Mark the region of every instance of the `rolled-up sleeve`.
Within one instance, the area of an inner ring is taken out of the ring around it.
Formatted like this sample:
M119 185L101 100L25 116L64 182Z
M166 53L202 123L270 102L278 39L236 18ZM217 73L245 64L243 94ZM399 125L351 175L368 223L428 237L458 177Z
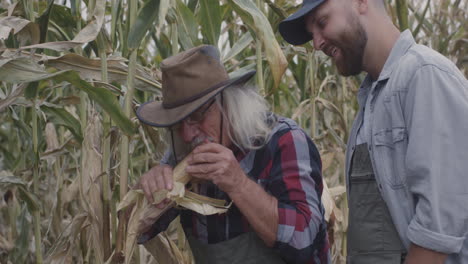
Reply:
M415 200L415 214L408 227L407 236L411 242L425 248L448 254L460 252L468 231L468 94L468 87L466 79L448 70L432 65L425 65L416 71L410 83L405 105L406 119L408 130L408 146L406 160L407 174L407 181L409 189Z
M323 207L320 200L322 190L321 167L319 153L310 139L306 136L302 130L291 130L280 137L278 141L279 147L274 156L270 176L272 180L270 191L278 200L278 223L277 240L275 246L286 261L293 263L326 263L319 258L327 257L326 232Z

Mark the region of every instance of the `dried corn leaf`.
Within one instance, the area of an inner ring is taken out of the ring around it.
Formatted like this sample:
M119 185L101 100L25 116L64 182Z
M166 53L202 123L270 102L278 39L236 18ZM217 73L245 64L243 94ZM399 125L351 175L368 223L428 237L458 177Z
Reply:
M174 200L175 199L184 197L185 193L185 184L176 181L176 182L173 183L173 189L168 193L167 194L167 198Z
M334 152L328 152L322 155L321 154L322 166L322 171L324 171L328 169L331 165L335 158L335 156L336 152L332 151Z
M73 48L79 45L90 42L95 40L102 27L104 20L106 0L96 0L94 10L90 11L92 12L91 16L92 18L88 24L75 36L73 40L69 41L62 41L50 42L33 45L22 47L22 49L40 48L49 49L60 51L65 51Z
M82 79L89 79L101 81L102 80L101 69L101 59L91 59L75 54L71 53L60 57L44 57L41 61L47 66L56 68L62 70L66 70L68 69L77 71ZM154 93L159 94L161 85L157 77L161 74L157 73L151 74L141 66L137 66L135 77L135 84L137 89L145 91L149 91ZM119 57L111 57L107 59L108 75L109 84L115 82L126 85L128 72L128 67L125 63L126 59Z
M53 73L49 73L45 70L43 66L36 63L29 58L23 57L18 57L10 58L0 57L0 79L3 81L15 83L26 82L31 82L50 78L59 75L66 71L60 71Z
M186 191L185 196L186 197L188 198L199 202L208 204L215 207L224 207L228 208L229 206L225 200L218 199L212 198L195 193L190 191Z
M346 191L346 187L342 185L339 185L331 188L329 188L329 191L332 196L332 197L336 197L341 195L345 193Z
M209 215L225 213L229 208L230 204L227 206L214 206L194 199L186 197L175 198L174 200L177 204L178 205L196 212L203 215Z
M82 206L88 214L88 221L91 223L89 240L93 246L95 255L97 260L102 263L104 260L103 245L101 232L103 223L103 213L102 206L100 176L102 173L102 157L100 149L101 147L101 131L102 133L101 122L98 113L94 112L91 112L86 130L82 148L81 181L80 189Z
M325 211L325 220L328 221L330 220L330 216L335 208L336 206L331 194L330 193L326 181L323 181L322 204L323 203Z
M158 192L153 193L153 204L158 204L168 197L169 191L164 189Z
M61 195L62 195L63 206L64 205L66 205L72 201L74 201L77 197L79 193L80 185L80 178L78 177L74 179L71 184L64 188Z
M47 254L46 253L45 263L57 264L62 263L71 263L74 252L76 241L79 236L78 235L85 226L86 224L87 214L83 213L75 216L72 221L65 229L60 235L58 239L54 243Z
M117 211L120 211L136 203L139 197L143 197L143 191L139 189L133 189L129 191L128 191L122 200L117 206Z
M3 251L7 251L7 252L12 250L14 246L14 243L10 241L4 237L0 234L0 249Z
M57 135L57 133L55 127L52 123L48 122L46 125L45 131L46 141L47 149L46 147L46 152L48 152L57 149L59 146Z
M145 203L142 216L141 217L139 221L139 224L138 233L141 234L148 230L157 220L162 215L169 209L175 205L174 201L173 203L172 203L166 207L161 209L152 204L149 204Z
M20 40L20 46L24 44L29 40L31 44L35 44L39 42L40 34L39 25L28 20L19 17L11 16L0 18L0 39L7 39L11 31L16 35L17 33Z
M170 240L165 234L165 232L163 232L143 245L159 263L170 264L184 264L177 256L173 251L174 247L171 247Z
M136 239L138 235L139 221L140 220L144 210L142 205L144 204L144 197L140 196L137 196L136 206L133 209L128 223L126 240L125 243L125 263L127 264L131 263L132 259L130 256L132 256L135 249L136 243Z
M2 110L4 109L15 102L17 98L21 96L23 93L24 88L26 88L28 84L24 83L23 84L17 85L16 84L12 87L14 87L11 93L5 98L1 100L0 101L0 112L4 111Z
M26 202L30 211L38 210L40 205L39 200L33 193L29 191L27 187L27 183L21 179L15 176L9 171L0 171L0 189L9 189L14 187L18 187L19 196L22 201Z
M307 111L309 111L310 105L310 99L305 99L307 100L302 101L293 113L292 118L292 119L297 120L301 116Z

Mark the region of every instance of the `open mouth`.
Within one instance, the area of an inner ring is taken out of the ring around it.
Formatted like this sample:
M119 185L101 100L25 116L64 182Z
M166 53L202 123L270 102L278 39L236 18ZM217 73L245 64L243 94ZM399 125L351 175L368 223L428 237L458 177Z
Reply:
M338 48L334 46L330 46L328 47L324 50L324 51L326 55L332 58L335 58L338 54Z
M338 51L339 50L335 47L334 47L331 52L331 57L335 57L337 55Z

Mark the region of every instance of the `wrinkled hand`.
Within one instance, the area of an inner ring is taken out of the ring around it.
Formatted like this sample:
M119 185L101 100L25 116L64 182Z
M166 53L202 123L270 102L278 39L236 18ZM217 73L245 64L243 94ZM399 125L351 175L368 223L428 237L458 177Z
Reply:
M170 166L166 165L159 165L152 168L147 172L141 176L138 185L139 188L142 189L147 199L152 203L154 202L153 197L153 193L165 189L171 191L173 187L173 170ZM161 209L165 207L170 201L167 197L165 200L155 206Z
M228 194L238 192L242 187L247 179L247 177L241 168L239 163L231 150L217 143L208 143L198 146L192 151L191 156L188 160L188 165L186 169L187 173L194 177L207 180L210 180L222 190Z

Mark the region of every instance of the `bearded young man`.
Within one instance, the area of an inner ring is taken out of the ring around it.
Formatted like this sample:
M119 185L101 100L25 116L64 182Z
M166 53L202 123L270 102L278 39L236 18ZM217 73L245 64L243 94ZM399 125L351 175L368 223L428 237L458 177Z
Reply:
M468 134L468 81L452 62L430 48L416 44L409 30L400 33L386 13L384 0L305 0L301 9L280 24L279 29L285 40L297 46L312 40L314 47L332 58L340 74L345 76L356 75L363 71L368 73L357 94L360 107L348 140L346 172L349 206L348 249L347 263L449 263L468 263L468 142L466 138Z
M205 45L180 53L161 62L162 80L162 102L149 102L139 107L136 114L142 122L152 126L168 128L170 149L159 165L153 168L142 176L139 183L149 201L153 201L152 193L164 189L171 190L173 186L173 167L188 154L188 165L186 172L202 182L198 184L198 194L234 202L225 214L205 216L192 211L174 209L165 214L171 218L155 222L153 230L139 237L139 243L144 243L166 228L168 223L179 214L196 263L329 263L330 259L323 206L321 202L322 184L320 156L313 142L295 122L269 112L265 101L252 88L244 85L256 72L250 72L230 80L220 60L216 47ZM163 201L157 207L167 206L168 201Z

